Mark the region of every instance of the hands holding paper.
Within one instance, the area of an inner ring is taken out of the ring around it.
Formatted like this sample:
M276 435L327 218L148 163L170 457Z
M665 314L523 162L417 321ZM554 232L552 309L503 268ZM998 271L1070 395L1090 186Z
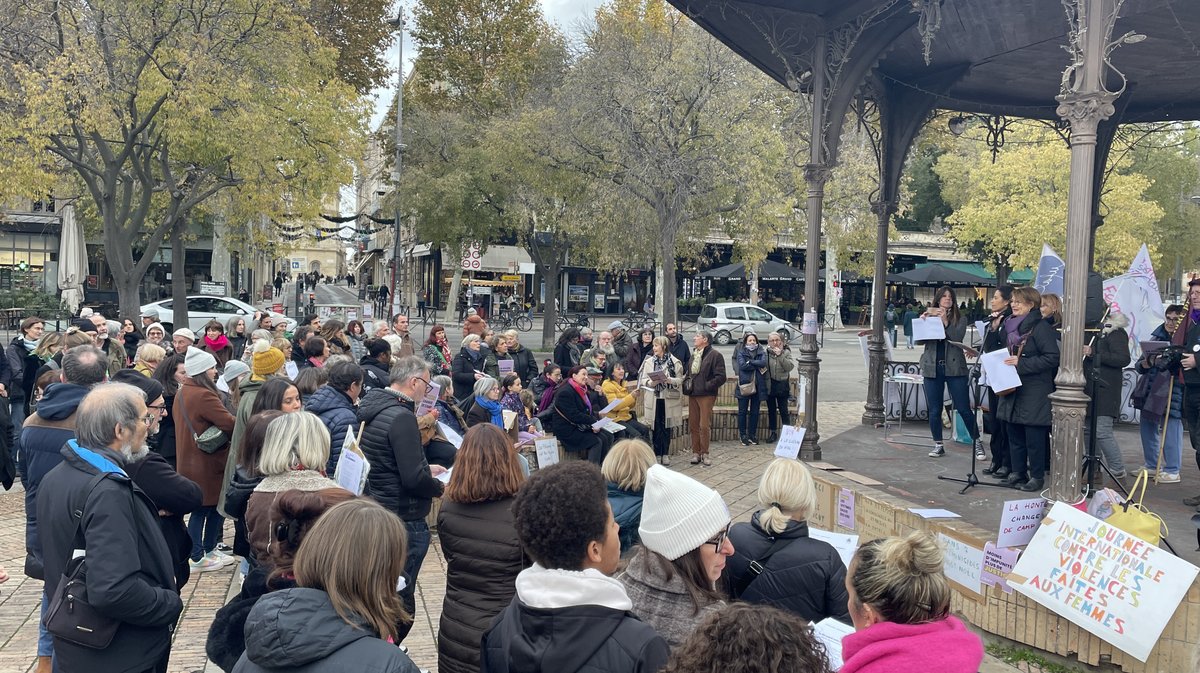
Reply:
M435 464L430 464L430 470L432 477L437 477L447 472L447 469L443 466Z

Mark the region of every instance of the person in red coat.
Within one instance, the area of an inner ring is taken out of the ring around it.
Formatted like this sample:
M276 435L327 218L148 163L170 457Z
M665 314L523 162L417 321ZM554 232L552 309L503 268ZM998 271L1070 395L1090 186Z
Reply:
M201 572L218 569L235 562L234 558L215 549L222 535L223 520L216 507L223 479L228 448L228 444L212 453L205 453L198 446L195 438L214 426L224 432L227 438L232 435L236 419L222 404L215 383L217 360L210 352L189 347L184 363L186 378L174 399L172 412L176 429L176 451L179 474L200 485L203 495L202 506L193 512L188 523L188 531L192 539L191 572Z

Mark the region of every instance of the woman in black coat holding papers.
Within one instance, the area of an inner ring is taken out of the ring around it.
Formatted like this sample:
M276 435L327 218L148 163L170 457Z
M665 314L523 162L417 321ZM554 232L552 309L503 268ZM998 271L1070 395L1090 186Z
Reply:
M588 394L588 372L584 367L577 365L569 370L566 378L555 391L550 418L550 428L555 436L562 444L564 450L578 458L592 458L600 452L602 443L597 431L591 427L599 418L598 411Z
M921 320L940 320L945 332L945 338L917 340L924 344L924 351L920 360L931 432L934 445L928 456L937 458L945 455L941 417L945 388L949 390L954 407L962 418L973 443L977 458L985 458L970 400L968 385L968 369L963 349L949 342L963 343L967 326L967 319L960 314L955 294L951 288L943 286L937 290L933 307L928 308L922 316ZM919 328L914 322L914 335Z
M984 431L990 435L990 445L992 456L990 465L982 470L984 474L991 474L998 479L1005 479L1012 472L1005 424L997 419L999 396L990 387L986 387L987 402L984 417ZM1005 284L996 288L990 301L991 312L984 320L985 327L982 335L982 352L987 353L1005 348L1004 322L1011 314L1011 300L1014 290L1013 286Z
M1044 485L1044 475L1049 466L1049 437L1052 420L1048 397L1055 389L1054 382L1060 359L1058 339L1055 331L1040 315L1040 294L1032 288L1023 287L1014 290L1011 302L1012 314L1004 323L1005 343L1011 355L1005 362L1015 366L1022 383L1012 394L999 398L997 418L1007 424L1012 471L1006 481L1023 490L1033 492L1041 491Z

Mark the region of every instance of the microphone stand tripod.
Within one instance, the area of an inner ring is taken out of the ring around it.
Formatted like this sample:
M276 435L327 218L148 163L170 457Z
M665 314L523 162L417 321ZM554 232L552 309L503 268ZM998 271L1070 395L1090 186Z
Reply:
M971 460L970 470L965 478L948 477L944 475L938 475L936 479L965 484L963 488L959 490L959 494L964 494L974 486L986 486L1010 489L1015 488L1006 482L986 482L979 479L976 474L977 458L975 448L973 444L970 450ZM973 416L977 416L977 411L979 407L980 396L978 383L980 366L977 353L976 362L971 365L972 370L971 377L975 382L976 392L975 401L971 409ZM980 425L976 422L977 434L979 434Z

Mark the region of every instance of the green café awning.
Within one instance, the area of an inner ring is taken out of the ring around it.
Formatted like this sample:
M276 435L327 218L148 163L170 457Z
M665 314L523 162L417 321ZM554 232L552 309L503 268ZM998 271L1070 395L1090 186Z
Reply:
M919 269L930 264L936 264L975 275L994 285L996 279L995 275L987 270L983 265L977 262L955 261L938 261L918 264L915 268ZM1011 272L1008 279L1011 284L1022 285L1029 284L1034 280L1035 272L1030 269L1025 269Z

